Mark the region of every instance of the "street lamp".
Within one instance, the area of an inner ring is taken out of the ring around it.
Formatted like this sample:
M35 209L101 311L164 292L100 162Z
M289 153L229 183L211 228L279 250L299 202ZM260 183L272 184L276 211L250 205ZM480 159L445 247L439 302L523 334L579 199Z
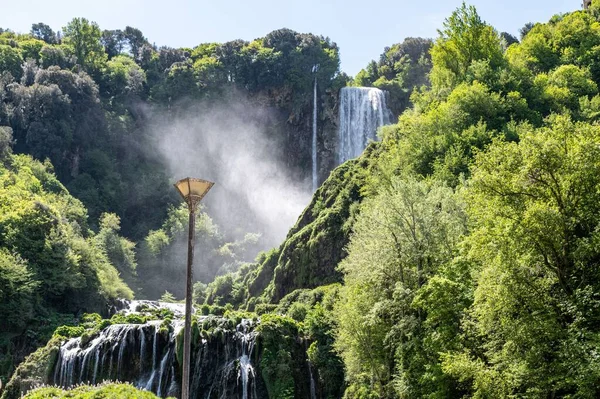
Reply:
M194 246L195 220L195 215L198 205L202 199L214 184L213 182L188 177L177 182L174 185L181 195L188 206L189 212L189 227L187 268L186 291L184 338L183 357L181 399L189 399L189 385L190 363L191 341L191 319L192 297L192 286L193 270L192 270Z

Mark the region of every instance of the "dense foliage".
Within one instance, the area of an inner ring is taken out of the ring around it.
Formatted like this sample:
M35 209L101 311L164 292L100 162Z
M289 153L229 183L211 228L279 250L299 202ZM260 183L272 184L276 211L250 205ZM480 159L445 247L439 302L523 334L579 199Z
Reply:
M413 93L414 107L401 116L397 125L384 130L383 151L374 174L364 190L372 194L361 204L346 257L339 266L345 277L336 311L338 316L336 346L344 361L348 384L346 398L481 397L595 397L599 396L597 313L600 284L597 280L598 178L598 132L596 107L599 78L596 71L597 22L594 5L591 10L556 16L547 24L535 24L519 42L506 48L506 40L478 16L475 9L464 4L449 17L432 47L431 87Z
M0 328L0 338L6 357L2 357L2 373L6 373L11 368L10 353L12 345L8 340L26 329L29 339L40 344L47 340L58 323L63 323L81 310L102 311L109 300L119 298L132 298L132 292L119 275L117 268L134 270L135 266L130 243L116 234L118 230L118 219L115 215L105 214L100 232L95 235L88 227L87 212L80 201L71 196L53 173L51 164L42 164L28 156L6 153L0 166L0 309L3 321ZM122 265L116 261L124 256L129 262ZM112 225L107 225L107 220L112 220Z
M101 30L97 24L84 18L75 18L64 27L60 36L44 23L34 24L29 34L18 34L7 30L0 32L0 126L10 126L14 132L16 152L29 154L40 160L50 159L59 179L89 209L93 226L102 212L112 212L121 217L123 232L128 238L141 239L152 229L160 227L166 217L167 206L177 199L168 182L168 164L156 146L151 124L157 124L156 115L163 115L161 123L170 123L200 101L210 102L221 101L224 95L252 98L256 106L267 104L280 112L285 129L292 130L294 124L301 125L304 114L310 115L312 85L316 78L323 96L330 87L343 85L346 78L339 74L338 46L327 38L281 29L251 42L239 40L222 44L206 43L191 48L154 47L137 28L127 27L123 30ZM273 137L292 148L304 139L299 137ZM290 168L303 168L306 156L302 153L290 164ZM273 154L274 159L283 154Z
M431 69L431 58L430 51L432 43L431 39L415 38L407 38L401 43L397 43L390 47L386 47L378 62L372 60L366 68L359 71L352 83L357 86L377 87L388 92L391 100L388 105L394 115L398 115L408 107L412 91L416 88L429 85L428 75Z

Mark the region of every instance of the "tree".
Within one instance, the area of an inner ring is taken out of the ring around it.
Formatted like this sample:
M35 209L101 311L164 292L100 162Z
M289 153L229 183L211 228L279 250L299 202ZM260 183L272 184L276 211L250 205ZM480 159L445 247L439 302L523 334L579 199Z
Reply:
M7 126L0 126L0 161L6 160L12 153L12 147L14 143L13 138L12 129Z
M457 246L466 230L466 215L460 202L451 189L435 181L421 181L407 176L397 178L377 196L364 202L348 248L348 257L339 265L344 274L344 285L340 291L340 300L335 310L339 325L336 345L346 366L346 377L350 383L358 386L366 384L379 397L423 397L426 393L444 389L442 380L433 386L423 380L425 367L435 367L437 354L428 351L419 332L426 317L413 306L414 299L440 269L457 254ZM438 364L438 376L442 372Z
M25 60L31 59L37 62L40 60L40 55L41 49L46 45L43 41L35 39L31 39L22 41L18 44L21 49L22 55Z
M72 52L76 59L78 64L82 66L87 71L91 73L98 71L105 61L107 57L101 41L102 33L97 23L91 22L84 18L74 18L67 26L63 28L64 42Z
M104 252L112 265L116 268L127 283L131 285L134 281L136 274L136 270L137 264L134 250L135 244L123 237L119 236L120 226L120 219L117 215L110 213L103 213L99 219L100 229L96 237L96 244L99 249Z
M518 43L519 43L519 40L513 35L509 33L505 32L501 32L500 34L501 38L505 41L507 47L513 44Z
M40 66L47 69L52 66L57 66L62 69L66 69L76 63L67 57L63 48L59 46L51 46L47 45L42 47L40 51Z
M6 71L10 73L15 79L19 80L22 74L21 66L23 62L23 58L19 49L6 45L0 43L0 71Z
M578 67L574 65L562 65L548 74L543 73L536 76L534 80L534 85L538 89L540 94L537 104L545 114L552 112L577 115L580 105L580 100L584 98L591 98L598 93L598 86L592 79L590 72L586 69Z
M146 38L140 30L129 26L128 25L123 33L123 37L127 42L129 46L130 53L134 59L139 60L140 55L142 47L150 44Z
M122 53L125 45L125 38L123 32L120 30L104 30L102 33L101 41L109 60L116 56Z
M30 33L35 38L43 41L49 44L58 44L58 38L56 33L49 26L45 24L40 22L32 25Z
M523 40L526 36L532 29L535 25L535 24L531 22L527 22L523 27L519 29L521 40Z
M481 20L474 6L467 6L464 2L461 7L454 11L450 17L445 20L443 29L438 31L439 36L431 50L433 66L431 77L432 84L439 89L445 89L452 88L466 79L468 69L474 61L486 60L492 69L497 69L504 65L503 51L499 34L489 25Z
M122 96L137 95L141 93L146 82L146 74L135 62L131 57L124 55L120 55L114 57L107 62L104 71L103 69L102 89L104 89L103 95L116 96L114 97Z
M593 125L572 122L567 116L552 117L544 128L534 129L527 125L520 126L520 143L495 142L488 150L477 157L467 197L474 230L468 241L470 257L479 265L477 283L471 317L465 321L476 344L467 351L448 354L443 362L446 372L471 385L472 394L477 397L533 396L542 397L596 397L599 393L597 383L600 377L595 356L598 344L600 320L596 309L600 304L600 247L596 244L600 230L600 195L597 188L600 183L600 127Z
M8 331L19 332L33 316L34 305L36 301L35 291L39 285L39 281L35 281L32 274L27 267L27 262L23 260L20 256L12 254L5 248L0 248L0 310L3 315L3 323L0 332L4 332Z
M353 84L359 86L374 86L390 92L390 99L388 105L394 115L400 115L410 104L410 96L415 88L429 85L428 75L431 67L430 49L433 43L430 39L418 38L407 38L401 43L397 43L390 47L386 47L378 62L371 61L366 68L360 71L355 78Z
M45 85L35 84L31 86L15 86L11 88L14 102L18 107L15 111L12 119L18 151L25 151L40 160L48 158L56 165L62 165L57 169L63 174L68 174L69 168L68 156L73 140L73 127L70 121L70 100L56 85Z

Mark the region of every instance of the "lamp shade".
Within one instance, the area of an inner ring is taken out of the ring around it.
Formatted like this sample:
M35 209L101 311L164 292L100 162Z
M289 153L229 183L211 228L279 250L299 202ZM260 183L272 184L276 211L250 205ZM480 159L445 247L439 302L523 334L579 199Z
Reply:
M206 194L210 190L214 183L209 181L193 178L188 177L178 181L174 185L177 189L185 201L190 205L194 205L198 203Z

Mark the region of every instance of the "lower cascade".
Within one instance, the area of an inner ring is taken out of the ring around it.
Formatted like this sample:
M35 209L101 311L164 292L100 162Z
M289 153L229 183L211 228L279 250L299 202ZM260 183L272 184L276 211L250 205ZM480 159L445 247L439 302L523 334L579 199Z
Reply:
M179 397L181 377L178 357L182 352L182 333L183 323L180 319L166 324L160 320L153 320L140 324L113 324L103 329L93 338L87 340L83 337L72 338L64 343L60 348L50 383L66 388L79 384L95 384L108 380L129 382L140 388L153 392L161 397ZM211 331L210 335L196 334L192 341L192 351L190 385L190 398L229 398L256 399L264 396L265 390L261 380L256 377L253 354L257 335L252 320L242 319L237 326L229 326L230 320L216 316L201 316L196 319Z
M376 140L376 134L379 127L390 124L392 116L386 102L386 93L380 89L365 87L346 87L341 89L340 94L340 109L338 147L338 163L340 164L348 160L359 156L366 147L370 140Z

